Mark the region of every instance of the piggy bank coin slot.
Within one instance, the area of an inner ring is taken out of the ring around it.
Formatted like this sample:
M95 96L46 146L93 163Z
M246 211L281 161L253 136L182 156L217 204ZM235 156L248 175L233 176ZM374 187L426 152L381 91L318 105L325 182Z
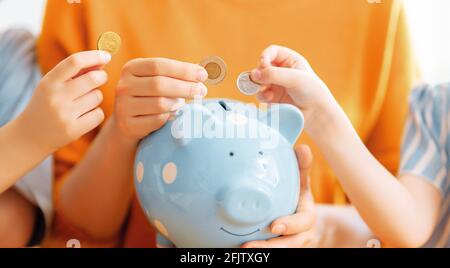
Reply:
M219 101L219 105L226 111L231 111L231 108L223 101Z

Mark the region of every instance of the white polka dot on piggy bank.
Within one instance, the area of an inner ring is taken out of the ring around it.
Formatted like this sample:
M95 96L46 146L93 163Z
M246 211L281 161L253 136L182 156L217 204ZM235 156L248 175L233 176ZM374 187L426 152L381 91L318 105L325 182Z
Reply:
M143 163L139 161L136 166L136 170L135 172L137 181L140 183L142 183L143 178L144 174L144 168Z
M142 140L137 151L135 169L135 184L138 197L148 219L158 232L161 237L179 247L238 247L247 241L262 240L274 237L270 232L268 227L276 218L294 213L298 202L300 188L299 181L299 168L293 147L303 128L303 117L298 109L290 105L272 105L266 110L260 110L256 106L228 100L210 100L199 103L195 102L185 105L172 120L160 129Z
M171 184L176 180L177 174L177 167L175 163L171 162L165 164L162 171L162 175L163 181L167 184Z

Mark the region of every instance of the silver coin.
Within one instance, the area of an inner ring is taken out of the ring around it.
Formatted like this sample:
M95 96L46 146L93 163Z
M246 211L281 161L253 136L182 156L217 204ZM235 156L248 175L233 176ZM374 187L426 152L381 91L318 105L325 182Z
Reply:
M251 80L251 73L249 72L242 72L238 77L237 82L237 86L240 92L244 94L249 96L254 95L260 92L262 86L261 85L256 83Z

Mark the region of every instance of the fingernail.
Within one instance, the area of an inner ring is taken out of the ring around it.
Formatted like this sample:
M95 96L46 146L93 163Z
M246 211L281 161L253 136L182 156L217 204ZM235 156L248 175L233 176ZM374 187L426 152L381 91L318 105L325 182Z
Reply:
M256 97L258 101L262 102L266 102L266 99L265 99L263 94L262 93L258 93Z
M268 61L266 57L264 56L262 56L260 60L260 64L262 68L263 66L263 68L268 66Z
M199 70L197 74L197 79L198 81L202 81L202 82L206 80L208 77L208 72L207 74L206 70L202 69L203 70Z
M173 121L177 116L177 112L176 111L174 112L170 112L170 115L168 119L169 121Z
M206 96L208 91L207 87L202 83L200 83L200 91L201 89L200 93L202 97Z
M173 112L175 112L181 108L185 105L185 99L178 99L176 103L176 105L175 103L171 110Z
M104 51L101 51L102 56L104 64L105 63L106 63L110 62L112 58L111 54L108 53Z
M281 235L285 232L287 228L286 229L286 225L282 224L278 224L274 226L271 231L272 233L277 235Z
M261 80L262 74L260 70L256 69L254 69L253 71L252 69L251 76L252 80L256 81L260 81Z
M198 94L193 97L198 97L202 98L206 96L207 95L207 91L208 91L206 87L203 83L198 83L197 88L198 86Z

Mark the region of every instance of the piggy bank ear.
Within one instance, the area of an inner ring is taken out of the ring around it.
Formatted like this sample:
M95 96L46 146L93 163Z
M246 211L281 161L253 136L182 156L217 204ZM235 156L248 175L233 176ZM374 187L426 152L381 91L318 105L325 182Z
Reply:
M269 106L266 114L261 121L269 126L280 132L291 144L295 144L302 131L304 127L304 119L303 115L298 108L292 105L286 104L273 104Z

